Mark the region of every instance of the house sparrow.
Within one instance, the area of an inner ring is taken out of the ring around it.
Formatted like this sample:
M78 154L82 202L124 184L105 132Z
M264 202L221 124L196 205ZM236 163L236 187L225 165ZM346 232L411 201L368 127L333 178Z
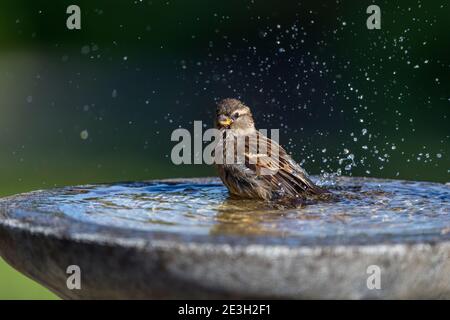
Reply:
M314 184L308 177L306 172L288 155L286 151L275 142L256 130L254 122L250 108L237 99L224 99L218 103L215 125L220 131L220 138L217 144L218 150L223 151L223 157L227 156L227 148L232 150L233 161L222 161L216 164L221 179L232 195L242 198L269 200L284 199L304 199L309 195L318 195L329 192ZM237 145L239 139L244 139L244 147L239 149Z

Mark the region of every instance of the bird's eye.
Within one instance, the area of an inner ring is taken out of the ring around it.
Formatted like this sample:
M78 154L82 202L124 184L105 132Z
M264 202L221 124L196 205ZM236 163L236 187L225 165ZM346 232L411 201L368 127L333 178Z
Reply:
M239 113L237 112L233 114L233 118L238 118L239 117Z

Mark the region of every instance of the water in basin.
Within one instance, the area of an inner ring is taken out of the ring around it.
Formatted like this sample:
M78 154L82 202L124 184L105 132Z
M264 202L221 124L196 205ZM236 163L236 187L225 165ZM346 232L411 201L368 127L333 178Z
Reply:
M332 192L339 196L339 200L314 203L297 208L278 208L261 201L231 199L225 187L217 180L198 180L175 182L151 182L90 185L64 188L48 194L44 199L40 197L32 206L39 211L61 213L74 219L89 223L141 230L161 231L172 233L211 235L264 236L287 238L298 237L305 243L329 242L331 243L390 242L418 241L450 238L450 185L436 183L340 177L329 187Z

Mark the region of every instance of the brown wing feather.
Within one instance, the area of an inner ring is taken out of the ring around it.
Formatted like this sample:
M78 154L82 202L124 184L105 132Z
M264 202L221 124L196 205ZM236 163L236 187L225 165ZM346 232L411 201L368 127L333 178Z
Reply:
M308 177L306 173L287 153L281 146L272 140L257 132L258 143L256 147L252 145L246 149L246 166L255 171L259 178L264 180L271 184L273 189L283 191L292 197L303 193L318 194L328 192L327 191L315 185ZM271 170L273 174L260 174L263 169ZM266 148L263 152L259 152L262 144L266 144ZM275 148L278 148L278 157L276 157ZM253 157L253 164L249 161Z

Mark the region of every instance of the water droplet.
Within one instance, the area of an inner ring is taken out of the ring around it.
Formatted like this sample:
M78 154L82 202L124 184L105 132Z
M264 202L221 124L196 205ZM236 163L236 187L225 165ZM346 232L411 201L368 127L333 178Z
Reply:
M86 140L88 138L89 134L87 130L86 129L80 132L80 137L82 140Z

